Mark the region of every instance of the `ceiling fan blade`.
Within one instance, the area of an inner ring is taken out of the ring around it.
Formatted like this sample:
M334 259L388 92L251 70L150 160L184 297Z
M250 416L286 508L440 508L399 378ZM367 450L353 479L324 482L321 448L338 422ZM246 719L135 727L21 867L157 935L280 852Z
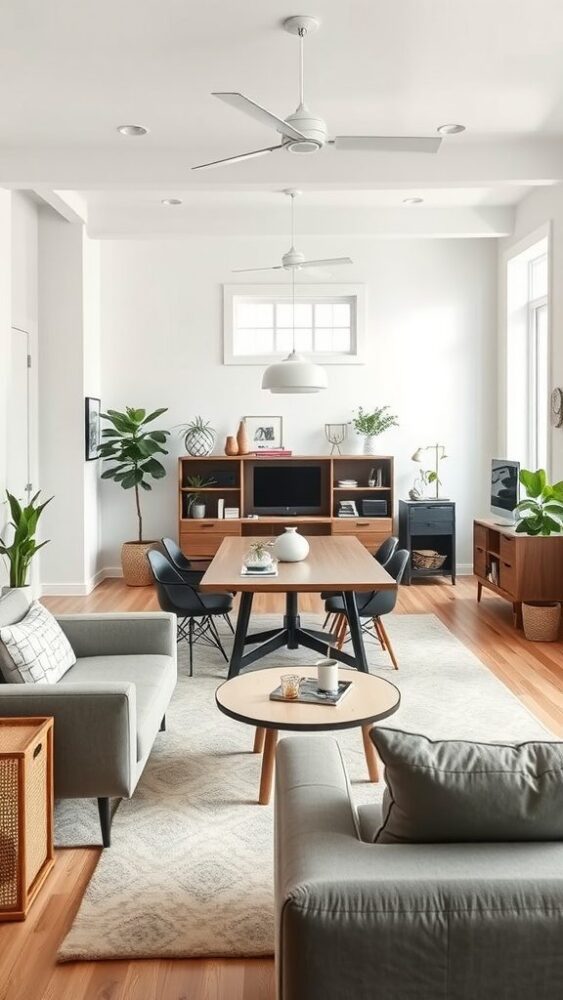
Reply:
M245 268L237 268L231 269L232 273L243 273L261 271L279 270L283 269L282 265L277 265L275 266L267 267Z
M354 136L338 136L333 141L336 149L351 151L399 152L408 153L406 152L432 154L437 152L443 140L439 137L418 137Z
M352 259L348 257L343 257L339 258L335 258L311 260L306 260L301 263L300 267L304 268L325 267L329 267L334 265L349 264L353 263Z
M208 169L238 162L268 154L276 150L284 148L287 143L282 143L277 145L264 148L246 153L241 154L194 166L190 169L197 170Z
M231 106L248 115L264 125L274 128L283 135L293 139L306 139L307 137L287 122L240 93L236 92L213 92L212 96L215 96Z

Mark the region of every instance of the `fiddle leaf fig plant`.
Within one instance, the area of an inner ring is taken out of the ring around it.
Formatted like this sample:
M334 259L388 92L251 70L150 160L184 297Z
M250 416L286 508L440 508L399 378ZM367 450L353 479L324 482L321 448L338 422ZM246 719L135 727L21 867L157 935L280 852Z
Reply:
M29 501L27 505L22 505L13 494L6 490L7 502L9 506L12 520L7 525L13 529L13 535L10 545L0 537L0 554L6 557L9 563L9 584L12 589L27 586L29 566L34 556L49 540L37 544L35 538L38 521L44 509L53 497L38 505L39 490Z
M520 483L524 486L527 496L517 504L515 510L519 520L516 526L516 532L534 536L538 535L547 536L561 533L563 529L563 481L552 485L548 482L545 470L541 469L533 471L523 469L520 473Z
M167 455L168 451L163 447L169 434L168 430L150 430L146 426L167 411L166 406L147 414L145 409L126 407L124 412L111 409L100 416L111 424L102 431L103 442L98 446L100 455L104 461L114 463L102 473L102 479L112 479L124 489L134 489L138 527L138 541L143 542L143 527L139 488L149 492L152 488L149 478L161 479L167 474L164 466L155 456L159 454Z

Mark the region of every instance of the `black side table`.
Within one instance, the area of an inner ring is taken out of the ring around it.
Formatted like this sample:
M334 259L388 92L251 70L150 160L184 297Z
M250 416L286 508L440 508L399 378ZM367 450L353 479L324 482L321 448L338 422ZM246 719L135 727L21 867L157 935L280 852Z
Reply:
M409 585L416 578L435 576L451 576L451 582L455 585L456 573L455 514L455 502L444 500L431 501L429 500L415 501L400 499L399 504L399 546L409 551L411 555L402 583ZM446 555L445 564L439 569L418 569L412 565L412 550L431 549Z

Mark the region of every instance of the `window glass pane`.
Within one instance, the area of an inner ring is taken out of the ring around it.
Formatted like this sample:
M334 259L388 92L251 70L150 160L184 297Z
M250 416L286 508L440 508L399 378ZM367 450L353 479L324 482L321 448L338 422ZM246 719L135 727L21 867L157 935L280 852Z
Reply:
M311 329L296 329L295 334L295 344L297 352L306 352L308 353L312 351L312 333Z
M326 353L333 351L333 334L331 329L321 329L317 327L315 331L315 351Z
M335 327L350 327L351 316L350 313L351 312L349 303L335 303L333 307L333 322Z
M333 336L333 351L341 353L351 353L351 335L350 330L335 330Z
M234 353L237 355L251 355L271 353L273 350L273 332L271 329L267 330L260 330L252 329L250 330L240 329L236 331L234 339Z
M282 331L278 329L276 337L276 351L285 354L290 353L292 349L293 337L292 331Z
M292 319L292 308L291 304L282 303L278 303L276 307L276 321L278 328L285 328L292 327L293 320Z
M548 291L548 275L547 254L535 259L530 262L530 297L533 300L546 296Z
M265 303L240 302L237 307L236 322L237 327L246 328L264 328L269 326L273 326L273 303Z
M547 468L548 416L548 310L546 305L542 305L535 310L536 346L536 425L537 429L536 436L536 468Z
M312 325L312 304L300 302L301 303L295 302L295 326L302 328L310 328Z
M315 323L316 327L330 328L333 324L333 305L324 303L315 305Z

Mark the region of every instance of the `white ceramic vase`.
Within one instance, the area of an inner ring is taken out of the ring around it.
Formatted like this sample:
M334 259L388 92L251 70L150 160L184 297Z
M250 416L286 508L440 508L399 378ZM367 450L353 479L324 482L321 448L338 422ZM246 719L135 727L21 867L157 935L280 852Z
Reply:
M198 504L194 503L191 508L191 515L193 519L201 519L205 518L206 508L204 504Z
M285 527L283 535L278 536L274 544L274 553L276 558L282 562L293 562L305 560L309 552L309 544L306 538L299 534L297 527Z
M377 435L365 435L364 440L363 453L366 455L377 455Z
M25 595L30 603L32 599L32 589L31 585L24 585L26 586L14 588L9 586L2 586L1 591L1 596L5 596L13 591L17 591Z

